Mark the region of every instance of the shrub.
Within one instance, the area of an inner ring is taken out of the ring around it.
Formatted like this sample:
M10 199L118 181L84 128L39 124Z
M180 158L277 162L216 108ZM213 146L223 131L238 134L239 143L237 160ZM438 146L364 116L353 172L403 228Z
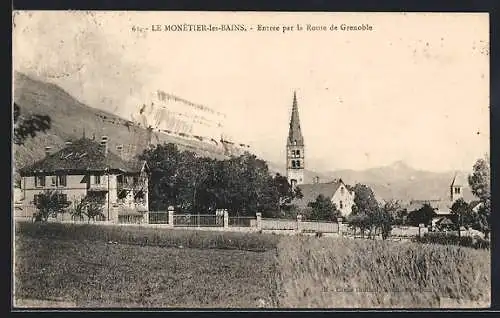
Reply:
M65 212L65 209L69 207L70 202L66 200L61 196L59 192L51 190L47 190L42 193L38 194L35 204L37 211L35 215L35 221L42 221L46 222L49 217L57 217L57 215Z
M469 236L465 236L459 237L458 235L444 232L430 232L425 234L421 237L416 237L414 241L421 243L433 244L452 245L457 245L461 246L474 248L479 249L488 249L490 245L489 241L479 238L474 238Z

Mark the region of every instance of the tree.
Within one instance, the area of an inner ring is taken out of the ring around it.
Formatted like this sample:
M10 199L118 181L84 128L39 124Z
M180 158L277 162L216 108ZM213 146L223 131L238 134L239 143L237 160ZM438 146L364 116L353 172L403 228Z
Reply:
M82 219L86 216L89 223L92 218L95 221L98 216L104 218L105 216L103 212L104 208L104 197L97 196L93 195L87 195L80 199L81 200L76 201L71 212L73 216Z
M45 132L51 128L51 117L44 115L39 115L35 114L28 117L23 117L21 114L21 110L20 106L16 103L14 103L14 144L19 145L23 145L26 139L29 137L33 138L40 132Z
M37 210L36 214L34 216L34 221L41 221L46 222L49 217L57 217L58 214L64 213L66 208L70 205L70 202L65 200L58 191L46 190L38 195L34 203Z
M413 226L418 226L421 224L423 224L427 226L431 224L433 218L437 215L431 205L427 203L425 203L420 209L412 211L408 214L408 224L412 225Z
M460 238L461 234L460 228L463 226L467 229L473 225L476 221L476 218L469 204L468 205L462 197L454 202L451 208L452 220L456 227L458 231L458 235Z
M488 156L485 156L485 158L481 158L476 161L473 167L473 173L468 178L468 182L473 194L480 199L481 206L478 212L478 217L477 224L479 229L488 237L491 230L491 198L490 175L490 165Z
M283 214L283 210L290 210L292 201L296 198L302 198L303 196L301 189L298 187L293 188L291 184L288 181L287 177L280 175L278 172L273 179L275 187L278 193L278 207L281 217Z
M405 213L400 212L405 210L401 208L401 203L397 200L390 200L385 202L382 208L378 213L376 213L374 222L381 231L382 237L384 240L388 238L392 230L392 226L395 222L396 219Z
M355 213L364 213L368 215L373 212L377 211L379 208L379 204L375 197L373 190L369 186L359 183L354 186L353 190L355 194L354 201L355 207Z
M354 234L356 234L356 229L360 229L361 236L364 237L366 229L368 229L370 225L370 221L368 215L364 213L359 213L353 214L351 213L348 218L347 221L350 227L354 230Z
M315 201L308 203L308 206L312 208L311 219L321 220L336 221L340 216L341 218L341 213L331 201L330 199L320 194Z
M369 186L359 183L354 186L353 190L355 194L354 203L355 207L352 212L355 215L359 214L366 215L366 220L368 223L368 228L370 231L369 235L371 238L376 230L382 226L381 220L383 219L378 201L376 199L373 190ZM365 219L360 223L364 226Z

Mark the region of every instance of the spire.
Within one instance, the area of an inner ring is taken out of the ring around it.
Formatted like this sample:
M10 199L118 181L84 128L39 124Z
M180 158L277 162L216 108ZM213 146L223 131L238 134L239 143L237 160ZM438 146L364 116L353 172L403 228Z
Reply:
M290 122L289 131L287 142L287 145L294 145L303 146L304 144L303 137L301 132L299 116L298 109L296 94L295 90L294 93L292 109L292 110Z

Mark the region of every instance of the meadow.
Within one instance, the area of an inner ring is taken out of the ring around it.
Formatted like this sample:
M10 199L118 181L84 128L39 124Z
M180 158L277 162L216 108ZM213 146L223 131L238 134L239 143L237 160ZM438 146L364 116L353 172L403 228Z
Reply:
M169 308L173 307L228 308L339 308L410 307L439 308L444 299L453 299L473 307L490 305L490 251L454 246L369 240L354 240L325 237L285 236L260 233L241 233L104 226L94 225L17 223L15 234L15 296L21 300L55 300L68 302L80 307L140 307Z

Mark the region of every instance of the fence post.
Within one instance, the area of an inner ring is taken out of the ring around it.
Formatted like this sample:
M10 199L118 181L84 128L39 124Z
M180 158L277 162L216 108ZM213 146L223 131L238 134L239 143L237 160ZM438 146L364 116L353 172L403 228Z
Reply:
M302 231L302 216L303 215L299 214L297 216L297 233L301 233Z
M174 227L174 208L173 206L169 206L168 209L168 226L170 227Z
M262 226L261 223L262 216L260 212L259 212L257 213L256 214L256 224L257 230L261 230Z
M342 236L343 232L343 226L344 226L342 222L344 220L341 217L339 218L337 218L338 226L338 232L339 236Z
M224 211L224 216L223 214L224 219L223 224L224 228L228 228L229 226L229 219L228 210L226 209L222 210Z

